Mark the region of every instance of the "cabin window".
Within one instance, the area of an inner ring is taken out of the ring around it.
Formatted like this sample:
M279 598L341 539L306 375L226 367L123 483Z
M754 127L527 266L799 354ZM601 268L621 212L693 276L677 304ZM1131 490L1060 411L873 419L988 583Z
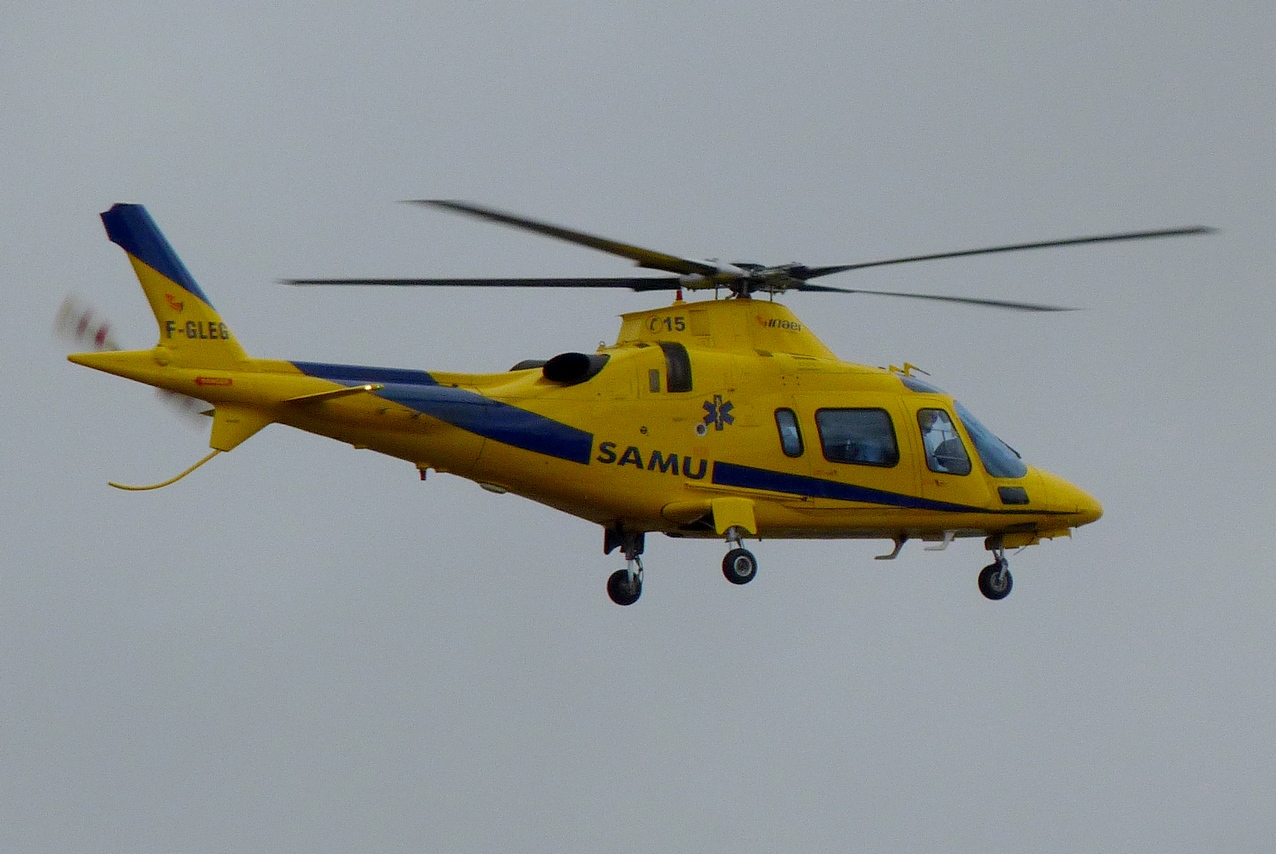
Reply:
M648 373L649 385L649 391L652 393L659 393L661 390L661 380L660 371L657 369L649 369Z
M831 462L890 467L899 464L899 452L891 418L885 410L874 408L858 409L821 409L815 415L825 458Z
M776 409L775 417L781 445L783 452L790 457L797 457L802 456L804 449L800 430L795 413L789 409Z
M682 392L688 392L692 390L692 375L690 359L685 346L676 342L657 342L664 353L666 361L666 388L669 393Z
M927 466L932 472L965 475L969 474L972 468L970 458L962 442L948 413L941 409L928 408L919 410L917 417L925 451Z

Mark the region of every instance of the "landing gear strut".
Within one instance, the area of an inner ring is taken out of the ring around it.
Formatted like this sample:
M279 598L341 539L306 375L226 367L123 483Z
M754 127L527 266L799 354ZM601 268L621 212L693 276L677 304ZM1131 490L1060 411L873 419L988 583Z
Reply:
M617 548L621 550L627 561L627 568L612 573L607 582L607 593L616 605L627 606L634 604L641 597L643 576L643 567L640 555L644 551L645 535L641 532L629 532L618 529L606 529L603 553L608 554Z
M1008 568L1008 562L1005 556L1004 548L999 539L989 543L989 548L993 553L995 562L981 570L978 579L979 591L987 598L995 601L1003 599L1010 594L1013 584L1013 580Z
M741 546L741 540L739 530L733 526L728 532L728 544L733 546L725 556L722 565L723 573L727 580L736 585L742 585L751 581L756 575L758 564L754 555L749 551Z

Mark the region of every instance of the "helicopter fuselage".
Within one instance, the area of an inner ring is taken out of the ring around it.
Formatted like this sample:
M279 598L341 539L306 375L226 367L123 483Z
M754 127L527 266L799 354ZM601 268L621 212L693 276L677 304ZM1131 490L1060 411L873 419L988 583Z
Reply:
M979 451L949 396L923 387L896 372L839 361L785 306L764 300L731 299L688 303L624 315L619 340L588 358L580 353L582 378L549 379L544 364L496 374L466 374L253 359L225 371L181 367L147 352L98 354L76 360L200 399L255 429L274 421L409 461L419 469L456 474L496 492L515 493L611 529L720 538L731 523L759 538L943 538L999 535L1012 545L1035 542L1097 519L1102 510L1094 499L1060 478L1029 466L1018 477L994 476L980 462ZM969 462L957 472L940 470L929 455L919 419L937 411L946 417ZM844 413L868 424L877 455L846 449L857 441L837 419ZM111 371L110 362L134 368Z

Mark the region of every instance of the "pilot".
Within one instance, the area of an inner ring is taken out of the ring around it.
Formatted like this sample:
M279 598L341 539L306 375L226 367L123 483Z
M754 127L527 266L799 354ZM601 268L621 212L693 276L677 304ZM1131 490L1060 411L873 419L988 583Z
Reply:
M943 441L942 431L936 424L936 414L934 410L924 409L919 411L918 418L926 451L928 457L933 457L934 451L938 444Z
M921 410L917 416L921 428L928 466L932 471L964 475L970 473L970 461L951 421L946 414L938 410Z
M951 470L946 464L948 455L941 454L941 450L950 438L952 432L950 427L943 422L947 420L942 418L936 410L924 409L918 412L918 420L921 430L928 465L933 471L947 473Z

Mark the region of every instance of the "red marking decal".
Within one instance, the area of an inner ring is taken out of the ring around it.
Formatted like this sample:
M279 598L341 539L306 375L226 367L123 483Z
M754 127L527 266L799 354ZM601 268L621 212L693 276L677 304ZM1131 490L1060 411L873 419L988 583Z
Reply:
M177 312L181 313L184 309L184 303L176 299L173 295L166 293L165 297L170 307Z
M195 379L196 384L202 386L229 386L233 385L233 379L226 377L206 377L200 376Z

